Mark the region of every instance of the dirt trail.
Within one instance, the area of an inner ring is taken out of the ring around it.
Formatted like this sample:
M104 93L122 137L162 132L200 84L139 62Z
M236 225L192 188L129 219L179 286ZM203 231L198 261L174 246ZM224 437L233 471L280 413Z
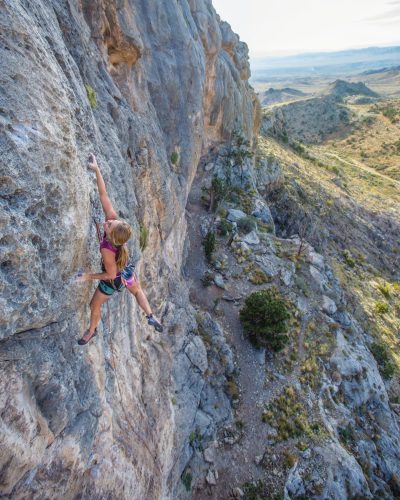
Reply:
M324 152L323 154L327 156L335 158L341 162L350 166L356 167L369 173L376 176L383 178L391 183L395 186L400 187L400 182L386 175L379 172L378 171L363 164L354 159L350 161L345 159L334 153Z
M192 303L211 313L215 308L215 300L220 298L217 319L223 327L229 343L234 347L238 373L237 380L240 392L240 401L235 411L235 420L242 428L242 436L237 444L220 446L217 451L214 467L218 472L219 477L216 485L193 493L192 499L199 500L212 498L226 500L234 487L241 486L246 482L260 479L266 481L268 472L256 463L265 452L267 427L262 421L262 414L266 403L281 392L283 385L289 385L294 382L298 375L299 367L304 356L303 340L306 322L302 325L299 337L299 354L298 369L295 368L290 376L276 378L272 381L266 380L266 370L273 367L264 349L257 349L244 337L239 318L239 311L244 299L235 303L223 300L221 296L241 297L245 298L255 287L249 283L232 279L227 280L227 291L222 290L213 285L205 288L200 281L207 268L204 256L200 226L206 217L210 215L200 202L202 179L205 173L199 173L194 182L187 206L188 234L190 245L185 273L187 279L191 281L190 292ZM227 248L225 252L228 258L228 269L237 264ZM281 482L283 478L277 478L277 482Z

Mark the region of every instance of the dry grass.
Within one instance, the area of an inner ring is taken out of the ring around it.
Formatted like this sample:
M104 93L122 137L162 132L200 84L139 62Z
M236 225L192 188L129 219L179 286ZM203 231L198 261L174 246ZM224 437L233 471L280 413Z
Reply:
M354 163L360 167L366 167L399 181L400 179L400 153L399 134L400 108L400 100L396 99L392 99L380 103L371 105L348 105L357 120L357 127L351 135L339 140L328 142L322 150L328 152L333 148L338 156L348 162ZM393 122L383 114L388 107L398 112L398 118Z

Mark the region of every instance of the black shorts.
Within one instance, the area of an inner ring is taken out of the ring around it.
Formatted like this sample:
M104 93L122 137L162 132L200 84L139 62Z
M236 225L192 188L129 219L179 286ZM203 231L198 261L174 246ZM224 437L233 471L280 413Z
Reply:
M108 296L109 296L113 295L115 291L119 292L123 290L125 286L122 282L121 277L119 276L113 280L101 280L97 288L101 291L100 292Z

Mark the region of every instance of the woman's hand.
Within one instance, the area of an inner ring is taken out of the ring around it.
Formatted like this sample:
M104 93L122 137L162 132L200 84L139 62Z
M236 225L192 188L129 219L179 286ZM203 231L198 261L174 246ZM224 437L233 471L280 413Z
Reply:
M99 170L99 166L98 166L96 158L94 154L92 154L94 153L90 154L89 159L88 168L94 171L95 171Z
M88 273L78 273L77 278L76 276L76 281L78 282L82 282L90 280L90 274Z

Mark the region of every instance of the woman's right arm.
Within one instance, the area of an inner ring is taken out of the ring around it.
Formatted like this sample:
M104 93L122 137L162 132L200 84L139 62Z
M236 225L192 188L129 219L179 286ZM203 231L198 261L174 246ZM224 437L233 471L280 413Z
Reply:
M117 274L117 269L115 257L115 254L109 250L105 249L101 249L102 259L104 266L105 271L98 273L83 273L78 276L77 279L79 282L91 280L112 280L116 278Z
M100 199L105 216L106 220L117 219L118 216L112 205L107 193L105 183L95 157L92 153L89 160L89 168L95 172L99 194Z

